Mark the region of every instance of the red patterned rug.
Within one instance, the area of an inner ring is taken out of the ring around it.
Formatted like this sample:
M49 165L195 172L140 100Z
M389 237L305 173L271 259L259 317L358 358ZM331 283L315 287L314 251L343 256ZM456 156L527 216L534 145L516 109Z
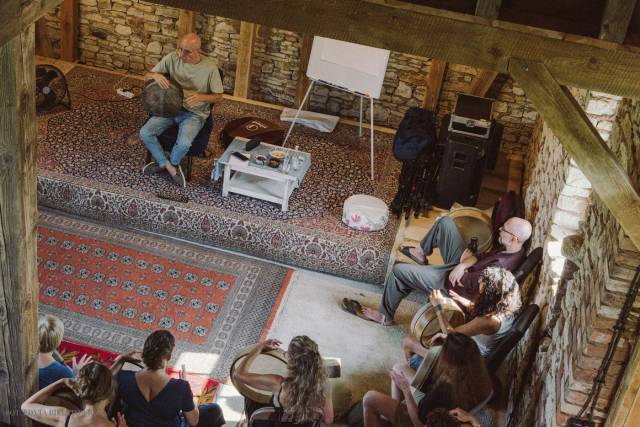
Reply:
M66 364L70 366L73 358L80 359L83 355L91 356L94 361L110 366L118 355L117 353L76 343L69 341L63 340L58 349ZM189 382L193 394L197 401L197 405L214 402L220 383L206 375L187 372L185 378ZM180 378L180 371L170 367L166 370L172 378Z
M64 321L66 338L74 342L116 353L142 348L145 337L153 330L168 329L177 339L177 358L184 352L216 355L215 364L207 374L222 380L226 379L231 359L240 348L256 342L269 327L291 274L289 269L264 262L173 241L165 238L113 228L42 211L38 233L38 269L40 284L40 312L58 315Z

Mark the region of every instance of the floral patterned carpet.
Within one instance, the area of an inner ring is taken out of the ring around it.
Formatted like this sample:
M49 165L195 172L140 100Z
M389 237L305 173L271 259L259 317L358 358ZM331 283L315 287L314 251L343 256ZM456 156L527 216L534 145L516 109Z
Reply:
M369 281L381 281L399 222L393 218L383 231L371 233L354 231L341 223L342 202L354 193L374 195L389 203L395 194L400 165L391 154L391 136L380 132L375 133L376 158L376 180L369 180L369 136L367 130L360 138L356 127L340 124L333 133L325 134L299 126L293 132L288 145L311 153L312 165L301 186L291 195L288 212L281 212L279 205L239 195L221 196L222 180L213 183L209 178L214 159L224 151L217 138L224 124L239 117L256 116L287 126L278 119L279 111L229 100L217 105L214 113L215 127L209 143L212 158L195 160L192 180L185 189L176 188L166 175L148 177L141 173L146 152L138 137L138 131L147 118L139 99L124 99L115 94L115 86L140 87L141 81L76 65L67 75L73 103L73 110L41 115L39 119L39 199L44 205L99 219L117 221L112 217L90 213L79 201L81 189L91 209L116 210L119 215L136 218L136 227L183 236L187 227L193 235L203 234L201 241L288 263ZM178 231L160 227L157 219L149 216L148 202L159 202L155 194L162 189L169 189L187 196L190 200L185 209L215 215L207 217L204 225L190 223L178 210L166 205L159 222L179 223L183 229ZM220 224L220 218L236 220L217 233L225 236L210 236L213 222ZM116 202L103 194L119 194L118 206L107 206ZM87 188L101 190L99 197L86 193ZM117 218L118 223L126 223L131 218ZM254 229L261 235L251 235ZM247 224L256 225L253 230Z
M40 313L57 315L65 323L65 339L118 353L141 348L145 337L155 329L168 329L177 339L177 356L184 351L219 354L219 360L211 374L216 379L226 379L232 356L241 348L256 342L267 330L289 281L291 270L273 264L188 245L41 211L39 219L37 264L40 286Z

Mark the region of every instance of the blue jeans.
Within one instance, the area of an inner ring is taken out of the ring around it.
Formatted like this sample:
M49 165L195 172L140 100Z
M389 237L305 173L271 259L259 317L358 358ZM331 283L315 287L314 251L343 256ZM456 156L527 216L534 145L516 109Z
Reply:
M205 123L205 119L194 113L184 110L177 115L169 118L152 116L140 130L140 137L143 143L160 166L165 166L169 160L173 166L178 166L189 150L194 139ZM158 136L175 124L179 125L179 130L177 139L171 151L170 159L168 160L161 145L158 140Z
M198 406L199 414L199 421L196 427L221 427L225 422L223 414L221 408L215 403L210 403L208 404L203 404ZM186 420L182 417L180 427L191 427Z

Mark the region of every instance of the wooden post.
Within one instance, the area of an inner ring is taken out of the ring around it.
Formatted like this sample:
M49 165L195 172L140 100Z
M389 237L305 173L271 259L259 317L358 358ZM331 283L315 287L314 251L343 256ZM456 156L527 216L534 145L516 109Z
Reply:
M240 27L240 39L238 51L234 91L233 95L237 97L248 98L251 79L252 60L257 28L257 25L249 22L242 21Z
M44 17L36 21L35 38L35 50L36 54L42 56L47 57L51 57L51 42L49 36L47 23Z
M625 39L637 0L607 0L603 14L599 36L600 39L619 43L623 43Z
M497 19L500 11L502 0L477 0L476 5L475 15L485 17L491 19Z
M37 317L38 295L38 283L36 261L36 236L37 218L36 195L36 139L34 47L35 25L32 24L0 48L0 153L0 421L15 426L25 426L27 422L20 412L20 406L26 397L37 390L37 367L36 358L38 350Z
M309 80L306 74L310 56L313 40L313 35L306 33L303 36L302 43L299 52L299 66L297 72L296 94L294 101L294 106L299 108L309 84ZM308 98L304 106L300 107L304 110L308 108L309 100Z
M431 65L427 79L426 86L426 92L422 107L435 113L437 112L439 97L446 69L447 62L439 59L432 58Z
M513 58L510 62L510 72L523 89L537 110L584 174L589 180L594 190L616 219L635 245L640 249L640 198L629 177L590 121L583 110L566 87L560 86L543 63L533 62Z
M176 43L178 47L180 42L182 37L186 34L194 32L195 24L195 12L188 10L180 10L179 17L177 22L178 30L178 38Z
M632 427L636 425L640 416L640 345L636 339L633 352L627 365L622 379L619 385L613 402L606 420L605 427Z
M74 62L78 59L78 4L77 0L64 0L61 6L61 59L65 61Z
M491 87L494 81L498 74L497 72L489 70L482 70L480 74L474 81L471 89L470 94L477 96L484 97L487 93Z

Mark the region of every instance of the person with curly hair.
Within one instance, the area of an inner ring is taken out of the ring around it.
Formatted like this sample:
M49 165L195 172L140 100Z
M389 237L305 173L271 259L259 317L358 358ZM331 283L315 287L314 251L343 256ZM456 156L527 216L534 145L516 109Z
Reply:
M332 424L334 416L330 387L328 385L325 369L316 342L304 335L293 337L286 352L288 376L284 377L279 375L250 373L249 368L259 354L264 351L270 351L279 347L281 342L275 339L271 339L258 343L242 361L233 375L235 380L252 387L273 392L273 405L277 408L282 408L283 414L283 421L298 423L312 422L320 420L326 424Z
M176 379L169 376L166 369L175 348L175 338L168 330L156 330L146 338L141 355L145 367L140 371L121 370L123 362L130 361L137 352L132 352L119 356L114 363L112 370L117 376L118 384L118 397L122 404L123 412L129 426L136 427L184 427L188 426L209 427L221 427L225 422L221 409L217 404L213 403L195 406L191 389L189 384L184 378Z
M60 379L34 394L21 405L21 409L26 416L45 425L60 427L111 427L115 426L128 427L122 414L117 414L117 420L110 420L107 415L107 406L114 400L116 384L109 368L100 363L93 362L82 367L79 371L76 379L64 378ZM84 409L75 412L65 407L46 405L46 401L65 387L71 389L79 398L82 402Z
M404 373L395 368L388 371L392 381L391 395L369 390L363 400L365 427L381 427L383 418L391 422L394 427L431 427L432 417L437 419L439 414L432 414L440 408L448 410L450 415L457 420L471 422L474 427L483 427L476 417L467 413L468 411L474 414L482 409L494 396L494 385L475 342L465 334L453 332L438 343L443 346L431 372L428 386L422 389L418 401L412 392L409 381Z

